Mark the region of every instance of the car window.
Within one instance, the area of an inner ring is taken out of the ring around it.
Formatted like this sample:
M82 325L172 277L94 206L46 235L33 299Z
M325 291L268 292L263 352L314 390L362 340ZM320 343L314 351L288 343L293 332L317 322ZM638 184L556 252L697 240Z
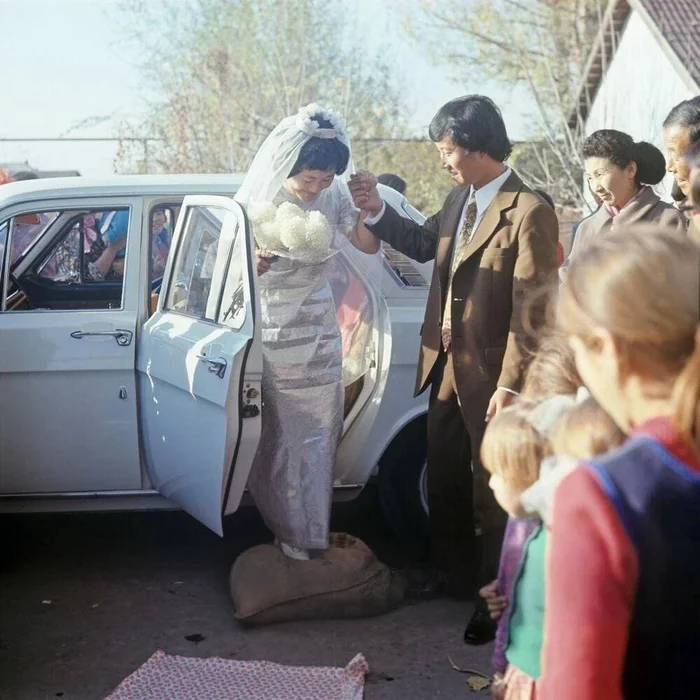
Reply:
M3 227L3 231L0 235L0 245L4 249L9 230L10 244L10 253L9 264L13 265L27 252L37 238L57 219L58 212L33 212L14 217Z
M82 309L108 309L121 307L130 216L128 208L83 211L66 210L49 214L56 225L46 231L46 240L37 243L37 249L44 245L45 249L18 278L14 278L8 294L6 309L20 311ZM37 215L48 218L48 213Z
M100 282L119 282L124 276L125 262L129 223L129 212L126 208L117 210L95 211L74 215L59 237L59 243L46 261L39 266L39 275L43 278L58 283L71 283L86 284Z
M4 255L7 239L9 227L9 221L4 222L0 223L0 271L4 269Z
M226 276L226 283L223 296L223 301L220 312L220 322L235 330L240 330L245 322L246 316L244 285L243 265L246 264L243 250L244 238L237 229L233 245L233 251Z
M224 208L213 206L193 206L187 212L183 235L177 253L164 309L216 322L218 314L210 301L215 268L226 263L230 251L222 249L221 233L228 211Z

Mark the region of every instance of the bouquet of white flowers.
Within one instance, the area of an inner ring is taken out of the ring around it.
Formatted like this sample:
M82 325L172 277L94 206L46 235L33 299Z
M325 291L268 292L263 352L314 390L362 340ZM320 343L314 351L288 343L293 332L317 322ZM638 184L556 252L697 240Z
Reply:
M248 214L253 226L253 231L257 244L268 252L310 263L320 262L328 258L332 253L331 247L333 238L333 231L327 219L321 212L315 211L306 212L291 202L286 202L276 206L270 202L256 202L248 206Z

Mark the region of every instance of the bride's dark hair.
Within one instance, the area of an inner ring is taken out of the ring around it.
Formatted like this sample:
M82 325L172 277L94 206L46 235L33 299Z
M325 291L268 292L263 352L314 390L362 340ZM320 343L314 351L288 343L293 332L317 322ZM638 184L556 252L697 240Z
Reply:
M289 177L294 176L305 170L334 171L337 176L344 173L348 166L350 155L348 147L336 138L326 139L311 137L302 147L297 160L290 172ZM330 122L319 115L315 115L311 118L319 123L320 128L329 129L335 128Z

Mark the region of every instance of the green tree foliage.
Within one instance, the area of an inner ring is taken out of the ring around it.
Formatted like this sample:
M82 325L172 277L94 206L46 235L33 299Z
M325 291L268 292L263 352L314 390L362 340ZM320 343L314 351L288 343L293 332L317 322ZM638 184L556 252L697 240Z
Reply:
M435 145L430 140L407 140L380 143L362 142L356 150L355 160L359 166L378 174L386 172L397 174L407 182L407 197L411 204L427 215L431 215L440 209L447 195L454 185L451 179L441 167L439 153Z
M364 46L361 53L347 39L348 12L340 0L159 0L123 0L118 13L122 35L135 44L142 61L143 89L148 98L147 116L142 124L121 124L121 135L147 134L156 140L150 141L146 160L138 142L134 148L124 141L117 164L123 169L159 172L229 172L245 170L265 136L284 117L312 101L335 108L347 121L351 137L392 137L401 133L403 109L401 90L388 67L391 56L372 56Z
M519 150L514 161L521 159L538 185L549 190L559 204L584 206L583 183L580 151L582 135L568 124L589 56L607 4L606 0L456 0L446 3L435 0L416 0L411 9L410 31L420 48L428 52L458 80L469 85L476 85L480 79L490 79L512 87L524 87L533 108L530 117L532 144Z

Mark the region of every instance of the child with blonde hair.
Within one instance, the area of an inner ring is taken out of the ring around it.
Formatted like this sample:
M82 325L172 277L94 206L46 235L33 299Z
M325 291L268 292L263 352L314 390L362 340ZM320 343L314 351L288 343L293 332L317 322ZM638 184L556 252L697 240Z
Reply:
M573 264L560 292L558 322L574 349L576 364L586 387L629 438L625 444L602 458L583 460L559 485L554 493L551 537L547 576L545 638L540 694L544 700L677 700L700 696L700 392L700 248L686 236L638 227L599 239Z
M539 676L544 623L545 583L545 554L549 522L548 510L557 474L573 458L590 457L613 449L624 441L624 435L593 399L580 392L578 397L559 395L540 401L522 400L498 414L487 430L482 447L483 464L492 474L490 484L499 503L513 517L530 516L532 531L524 546L520 563L513 582L508 615L504 616L506 628L504 650L507 666L504 672L495 674L491 697L500 700L533 700L536 696L536 683ZM534 500L535 505L528 505L527 495L537 488L542 478L542 467L548 468L547 480L549 484Z
M491 618L497 622L494 651L492 657L492 663L495 673L502 674L506 671L507 663L504 651L507 638L508 603L511 596L511 589L522 558L525 543L535 528L536 522L530 518L519 518L510 516L508 520L502 545L497 579L480 590L480 595L485 599ZM581 383L567 339L563 335L554 332L544 338L528 369L518 402L524 399L540 400L557 395L575 395Z
M586 388L581 388L572 407L564 412L551 431L551 442L553 454L550 458L546 458L540 466L540 473L538 481L521 495L521 504L527 513L539 517L547 526L551 526L551 505L555 489L565 476L577 466L580 461L604 454L623 443L625 439L625 435L610 417L590 395Z
M491 476L489 483L500 506L508 513L511 523L526 523L529 527L528 536L520 549L515 548L514 554L519 554L513 582L517 579L517 572L527 565L528 554L535 555L534 549L530 553L529 545L540 524L535 519L524 520L525 513L520 502L521 495L537 481L541 462L552 454L550 440L544 433L536 428L532 419L533 411L539 405L535 400L519 399L516 403L499 412L489 423L483 439L481 450L482 463ZM519 697L513 694L508 695L509 689L514 692L515 685L522 686L530 676L537 678L539 671L519 658L511 659L513 630L510 623L514 609L514 588L502 592L508 597L508 609L498 622L505 633L498 636L497 653L494 657L495 676L492 687L493 698ZM523 668L515 674L516 660ZM530 557L530 567L537 567Z
M582 383L575 364L573 352L565 335L557 331L552 331L541 343L537 353L531 363L525 377L520 398L535 399L542 399L558 395L575 395Z

